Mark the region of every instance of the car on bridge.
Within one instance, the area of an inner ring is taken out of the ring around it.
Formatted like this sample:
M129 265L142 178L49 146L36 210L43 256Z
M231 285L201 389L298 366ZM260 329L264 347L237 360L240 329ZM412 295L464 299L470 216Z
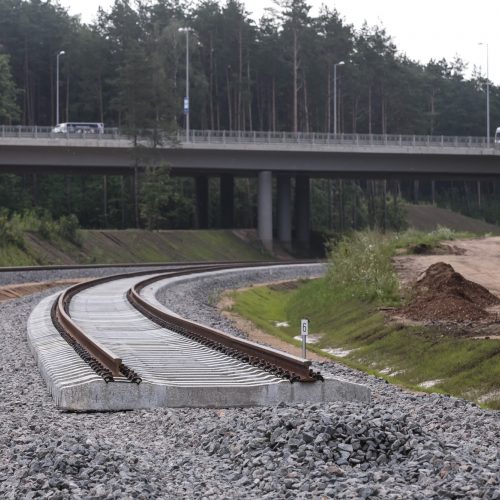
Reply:
M52 133L71 134L104 134L104 124L97 122L65 122L57 125L52 129Z

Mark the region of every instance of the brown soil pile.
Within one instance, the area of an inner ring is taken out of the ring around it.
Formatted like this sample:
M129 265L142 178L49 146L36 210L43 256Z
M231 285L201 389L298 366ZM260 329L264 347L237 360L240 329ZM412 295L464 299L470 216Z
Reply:
M399 311L408 318L419 321L451 321L455 323L486 320L490 319L490 314L485 308L495 305L500 304L500 299L481 286L464 278L461 274L455 272L452 266L441 261L430 266L416 281L413 288L413 298L408 306Z

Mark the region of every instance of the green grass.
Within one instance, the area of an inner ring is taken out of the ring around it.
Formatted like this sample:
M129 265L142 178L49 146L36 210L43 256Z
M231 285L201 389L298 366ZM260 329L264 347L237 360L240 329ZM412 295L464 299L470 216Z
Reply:
M36 258L24 249L15 244L9 244L0 246L0 266L25 266L38 265L39 263Z
M433 249L435 247L441 242L445 240L468 239L477 237L477 234L466 232L458 232L440 225L436 230L429 232L425 232L413 229L409 229L403 232L391 235L390 240L390 245L394 252L396 249L407 249L413 246L420 245L426 245Z
M292 338L299 334L300 319L307 316L310 320L310 333L322 335L319 343L308 347L312 351L337 360L349 366L383 377L387 380L412 389L431 392L442 392L477 401L484 395L500 389L500 340L480 340L445 337L439 331L416 327L405 327L385 321L383 314L370 304L356 300L337 302L326 292L328 284L325 278L301 284L296 290L278 291L265 287L255 287L242 292L232 292L235 303L232 310L250 320L261 329L295 345L301 344ZM352 351L345 357L339 358L326 354L322 349L339 348ZM420 382L442 380L430 389L419 388ZM485 405L491 408L500 409L500 398L496 397ZM289 327L277 327L276 322L289 321ZM391 376L380 372L389 368L396 375Z
M16 242L0 244L0 266L59 264L109 264L133 262L216 261L245 261L270 260L274 258L255 243L243 241L230 230L213 230L197 231L183 230L161 231L131 230L78 230L78 243L54 233L49 239L41 237L39 233L30 231L22 233L21 245Z
M383 236L372 232L358 233L344 238L331 252L329 269L325 278L300 284L296 289L288 290L254 287L246 291L233 293L234 303L233 310L270 334L297 345L300 343L292 338L299 334L300 318L310 318L310 333L320 335L320 341L309 348L317 353L328 356L322 349L342 349L350 352L347 356L336 359L350 366L383 377L387 380L414 389L446 393L483 403L490 408L500 409L500 398L498 394L485 401L481 398L488 394L500 392L500 340L461 338L445 335L436 328L408 327L387 320L379 307L401 304L397 278L390 262L391 257L398 247L421 243L436 244L443 239L453 239L458 235L442 228L428 236L414 230L401 235ZM427 381L440 381L427 390L418 385ZM277 327L276 322L289 322L289 327Z

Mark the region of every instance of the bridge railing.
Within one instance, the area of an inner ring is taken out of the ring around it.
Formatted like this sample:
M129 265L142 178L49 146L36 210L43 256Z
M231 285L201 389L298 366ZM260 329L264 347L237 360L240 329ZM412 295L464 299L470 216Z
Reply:
M417 146L426 147L430 146L437 147L466 147L483 148L488 147L487 137L459 136L438 136L363 134L342 134L291 132L235 131L213 131L191 130L189 135L190 142L197 143L220 144L276 144L333 145L380 146L404 146L413 147ZM182 130L178 135L178 140L182 142L186 139ZM494 142L490 139L489 146L494 146Z
M119 132L118 128L104 128L103 133L67 133L53 132L53 127L47 126L16 126L0 125L0 138L38 138L45 139L49 138L76 139L115 139L122 138Z
M477 148L496 147L492 138L488 143L487 137L459 136L435 136L384 134L344 134L291 132L253 131L195 130L190 130L188 142L196 144L237 144L274 145L291 146L295 145L328 146L388 146L411 147L448 147ZM54 133L52 127L40 126L14 126L0 125L0 137L76 139L126 139L130 136L121 132L118 128L105 128L103 134L81 133ZM167 143L172 142L173 136L179 144L185 142L185 131L178 129L177 134L165 136Z

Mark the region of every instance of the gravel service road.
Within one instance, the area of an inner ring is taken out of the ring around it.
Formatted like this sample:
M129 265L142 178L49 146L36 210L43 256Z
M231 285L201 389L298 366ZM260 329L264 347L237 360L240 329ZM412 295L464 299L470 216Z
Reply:
M414 394L387 384L382 380L330 362L316 365L320 370L369 386L373 392L373 401L370 405L344 402L309 405L282 405L272 408L218 409L158 409L127 412L79 414L62 412L55 407L35 364L26 342L26 322L31 310L41 298L55 291L51 290L34 295L9 301L0 306L1 337L0 358L0 498L111 498L176 498L280 499L285 498L468 498L500 499L500 459L498 447L500 440L500 413L481 409L466 401L440 395ZM249 271L243 276L232 275L188 282L163 295L170 308L191 318L229 330L229 325L220 318L214 304L221 290L269 280L269 275ZM27 281L74 277L54 273L40 278L32 274L22 277ZM290 279L290 271L283 270L283 274L273 271L273 280Z

